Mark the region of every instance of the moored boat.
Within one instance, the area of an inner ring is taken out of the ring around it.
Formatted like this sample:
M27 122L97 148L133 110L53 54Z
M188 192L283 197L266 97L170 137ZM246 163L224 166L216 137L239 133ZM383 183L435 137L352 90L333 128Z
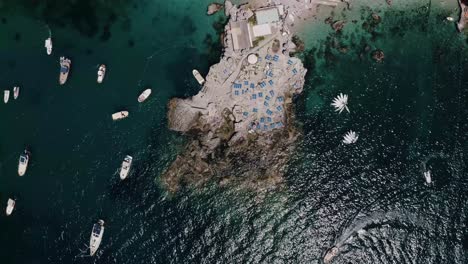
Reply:
M48 55L51 55L52 51L52 41L50 37L46 39L45 42L45 47Z
M71 60L64 57L60 57L60 71L59 82L62 86L66 82L70 71L71 64Z
M29 160L29 153L26 149L23 154L20 155L18 167L18 174L19 176L23 176L26 172Z
M114 120L118 120L123 119L127 117L128 117L129 113L128 111L121 111L117 112L113 114L112 115L112 119Z
M4 102L5 104L8 103L10 95L10 91L9 90L5 90L4 93Z
M90 256L92 256L95 254L99 247L102 240L103 235L104 231L104 222L103 220L99 220L98 222L93 225L92 233L90 239L90 247L89 245L90 251Z
M141 103L147 99L150 95L152 91L150 90L152 89L147 89L145 90L140 94L138 98L138 102Z
M11 215L15 206L15 201L13 199L9 198L7 203L6 214L7 216Z
M103 64L102 63L99 67L97 75L97 81L98 83L102 83L103 80L105 76L106 70L106 66Z
M14 97L12 97L16 100L19 96L19 92L20 88L17 86L16 85L13 89L13 93Z
M428 185L432 183L431 175L431 171L429 170L425 172L424 173L425 180L427 185L428 183Z
M205 82L205 80L201 75L195 68L192 72L197 81L200 85L203 85Z
M131 167L132 161L133 158L131 156L127 155L126 156L123 161L121 167L120 172L120 176L121 180L123 180L127 177Z

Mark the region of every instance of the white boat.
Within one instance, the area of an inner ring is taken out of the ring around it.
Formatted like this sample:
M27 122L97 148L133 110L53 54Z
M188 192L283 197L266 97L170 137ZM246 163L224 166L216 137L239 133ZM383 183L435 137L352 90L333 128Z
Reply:
M105 76L106 70L106 66L103 64L102 63L99 67L97 75L97 81L98 83L102 83Z
M26 149L23 154L20 155L18 167L18 174L19 176L23 176L26 172L29 160L29 153Z
M127 117L128 117L129 113L128 111L121 111L117 112L113 114L112 115L112 119L114 120L118 120L123 119Z
M59 82L62 86L66 82L70 71L71 64L71 60L64 57L60 57L60 71Z
M205 82L205 80L201 75L195 68L192 72L194 76L200 85L203 85Z
M446 20L452 22L454 21L454 18L449 16L450 17L446 17Z
M52 41L50 37L46 39L45 42L45 47L48 55L51 55L52 51Z
M147 99L150 95L152 91L150 90L152 89L147 89L145 90L140 94L138 98L138 102L141 103Z
M4 93L4 102L5 104L8 103L10 94L10 91L9 90L5 90Z
M90 251L90 256L92 256L95 254L99 247L102 240L103 235L104 231L104 222L103 220L99 220L98 222L93 225L92 233L90 239L90 247L89 245Z
M13 199L9 198L7 203L6 214L7 216L11 215L15 206L15 201Z
M19 92L20 88L17 86L16 85L13 89L13 93L14 97L12 97L16 100L19 96Z
M358 139L359 136L353 131L351 129L343 138L343 143L347 144L351 144L355 143Z
M335 111L337 111L340 113L345 109L348 111L346 112L350 112L348 106L347 108L348 100L348 95L340 93L333 101L331 105L335 107Z
M133 158L131 156L127 155L126 156L123 161L121 166L120 175L121 180L123 180L127 177L131 167L132 161Z
M431 184L432 181L431 176L431 171L429 170L425 172L424 173L425 180L427 184Z

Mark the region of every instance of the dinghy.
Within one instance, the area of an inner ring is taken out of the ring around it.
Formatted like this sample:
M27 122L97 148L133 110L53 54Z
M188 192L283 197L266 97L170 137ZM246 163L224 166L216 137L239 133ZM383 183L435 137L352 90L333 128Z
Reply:
M128 111L119 111L121 112L117 112L113 114L112 113L112 118L114 121L117 120L123 119L127 117L128 117L129 113Z
M7 203L6 214L7 216L11 215L15 206L15 202L14 200L9 198Z
M147 99L150 95L151 93L151 89L147 89L141 93L138 98L138 102L141 103Z
M45 47L48 55L51 55L52 51L52 41L50 37L46 39L45 42Z
M102 83L105 76L106 70L106 66L103 64L101 64L98 70L97 77L97 81L98 83Z
M26 172L29 160L29 153L26 149L23 154L20 155L18 167L18 174L19 176L23 176L25 173Z
M59 81L60 85L62 85L66 83L70 70L71 64L71 60L64 57L60 57L60 72Z
M10 95L10 91L9 90L5 90L4 93L4 102L5 104L8 103Z
M132 157L128 155L127 154L123 161L121 166L120 175L121 180L123 180L127 177L131 167L132 161Z
M92 233L90 239L90 247L89 245L90 251L90 256L92 256L95 254L99 247L102 240L103 235L104 231L104 222L103 220L99 220L98 222L93 225Z
M13 89L13 91L14 97L12 97L16 100L18 98L19 94L19 89L21 89L17 86L16 85Z

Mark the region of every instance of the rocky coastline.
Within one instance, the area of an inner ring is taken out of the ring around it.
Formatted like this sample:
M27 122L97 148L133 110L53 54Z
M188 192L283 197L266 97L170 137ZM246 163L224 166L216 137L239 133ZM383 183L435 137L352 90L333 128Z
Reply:
M223 35L223 54L219 62L211 67L202 88L198 94L189 98L173 98L168 104L168 128L182 133L190 138L188 145L162 175L161 180L170 192L176 192L183 186L200 186L210 181L223 185L235 182L247 188L258 190L265 190L280 187L288 162L295 149L301 134L295 123L293 98L302 92L306 70L299 59L291 56L296 50L296 46L292 40L294 35L291 29L294 25L294 17L306 12L310 12L310 6L290 0L281 0L273 6L265 1L257 1L237 6L228 1L224 2L224 10L229 19Z

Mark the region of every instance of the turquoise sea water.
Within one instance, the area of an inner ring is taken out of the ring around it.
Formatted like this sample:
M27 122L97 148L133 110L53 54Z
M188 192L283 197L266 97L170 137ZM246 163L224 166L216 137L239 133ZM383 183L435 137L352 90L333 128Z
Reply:
M212 24L223 16L205 17L207 1L170 1L122 1L112 6L103 1L91 4L97 15L93 17L86 0L76 6L50 1L36 7L20 3L5 3L0 14L0 90L18 84L22 87L20 98L0 107L0 203L5 205L9 196L17 199L17 205L12 217L0 216L0 260L7 263L320 263L326 251L336 245L341 249L333 263L466 263L468 259L467 177L468 83L467 42L444 17L457 13L453 6L416 1L407 5L397 1L391 10L384 4L357 1L352 10L342 13L349 22L342 33L336 34L320 18L304 27L301 37L306 41L306 63L310 66L304 95L297 98L298 122L304 133L299 149L290 164L283 189L275 192L263 193L211 186L168 195L158 181L159 175L183 148L185 138L166 129L166 104L172 96L189 96L200 89L190 73L194 67L205 75L217 52L205 42L207 34L217 39ZM106 220L106 229L100 251L94 258L82 257L80 252L88 242L92 225L99 218ZM66 86L58 86L58 58L63 55L72 58L72 72ZM329 104L340 91L350 96L350 114L335 114ZM20 179L16 173L18 156L26 146L32 151L31 162L26 175ZM125 154L134 156L134 169L126 181L120 182L117 171ZM373 62L368 52L360 55L366 46L385 51L386 59L381 65ZM358 143L350 147L340 144L342 135L351 128L360 135ZM382 22L370 34L362 24L370 18L371 11L381 14ZM110 67L104 84L96 85L96 69L101 62ZM42 43L48 35L47 20L54 40L53 56L47 56ZM138 94L148 86L154 90L151 98L141 106L136 101ZM109 115L121 109L130 110L130 118L113 123ZM432 169L434 186L424 186L423 166ZM341 53L331 45L349 47L348 53ZM344 16L335 10L335 20Z

